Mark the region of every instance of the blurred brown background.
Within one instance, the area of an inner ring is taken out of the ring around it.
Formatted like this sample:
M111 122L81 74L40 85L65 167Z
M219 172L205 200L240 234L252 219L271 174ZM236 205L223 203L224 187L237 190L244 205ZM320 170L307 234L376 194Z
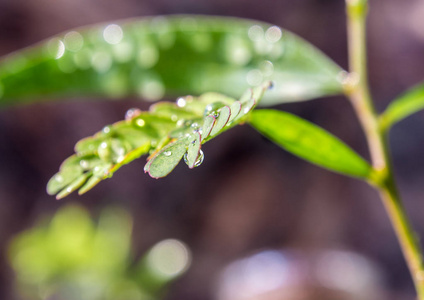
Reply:
M147 104L135 99L89 102L73 99L72 101L44 103L0 110L0 245L4 255L9 240L20 231L31 226L39 217L53 212L66 203L76 201L89 208L94 214L107 204L118 204L129 210L135 219L134 238L134 253L141 253L160 239L177 238L187 243L193 253L192 268L171 287L168 299L203 300L214 299L217 276L227 263L261 249L346 249L363 255L375 262L386 276L381 288L388 290L388 299L414 299L413 286L391 226L376 193L364 183L329 172L308 164L280 149L263 138L248 126L242 126L224 134L204 147L205 160L201 167L191 171L182 164L166 179L154 180L143 174L144 159L133 163L82 197L73 195L59 203L45 193L45 187L50 176L56 172L61 161L71 154L75 142L108 124L123 119L126 110L132 107L147 108ZM321 49L343 67L347 68L344 4L342 0L261 0L212 0L208 1L176 0L137 1L133 0L40 0L36 1L0 0L0 55L4 55L63 31L82 25L131 17L171 14L201 14L235 16L265 21L295 32ZM398 94L424 79L424 1L374 0L371 4L369 27L370 80L377 107L380 111ZM420 112L397 125L391 132L391 143L400 190L417 231L424 237L424 132L424 112ZM364 139L349 103L341 96L300 103L282 105L278 108L298 114L333 132L364 156L368 157ZM3 255L0 261L0 299L18 299L12 289L13 273Z

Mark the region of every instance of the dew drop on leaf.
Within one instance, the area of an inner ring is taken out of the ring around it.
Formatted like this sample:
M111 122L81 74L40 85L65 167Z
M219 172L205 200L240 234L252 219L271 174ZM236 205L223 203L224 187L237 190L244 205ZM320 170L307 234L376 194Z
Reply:
M103 133L106 134L107 134L111 132L111 126L105 126L102 130Z
M224 107L224 103L220 102L215 102L207 105L204 111L204 116L207 116L212 115L216 117L218 116L218 111L223 105Z
M194 167L198 167L199 166L203 163L204 159L204 154L202 150L199 150L199 154L197 159L195 163L194 162ZM188 154L187 151L184 155L184 160L186 164L189 164L188 158Z
M54 180L55 180L60 183L63 182L63 176L61 175L55 175Z
M125 120L129 121L130 120L131 120L136 117L141 113L141 110L140 110L136 108L132 108L128 110L125 115Z
M111 152L109 148L110 148L108 142L103 142L99 145L98 150L98 154L100 158L104 161L108 161L110 160Z
M80 166L84 169L88 169L89 165L87 161L85 160L81 160L80 162Z
M194 166L197 167L201 165L203 163L204 159L204 154L202 150L200 150L199 153L199 155L196 161Z
M185 107L187 102L185 98L183 97L179 97L181 98L178 98L176 102L177 106L181 108Z
M165 157L166 155L168 157L172 155L172 152L170 151L166 151L163 153Z
M136 121L136 125L140 127L143 127L145 125L145 121L144 120L140 118L141 119L137 119Z

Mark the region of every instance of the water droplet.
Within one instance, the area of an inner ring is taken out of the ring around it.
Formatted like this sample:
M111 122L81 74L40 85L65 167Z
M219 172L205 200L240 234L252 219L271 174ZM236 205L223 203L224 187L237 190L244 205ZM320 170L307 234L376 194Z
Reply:
M116 163L120 163L125 159L125 155L119 155L121 156L116 156L114 160Z
M78 32L74 31L70 31L72 32L68 32L64 37L64 43L67 49L73 52L77 52L77 51L81 50L84 44L83 36Z
M62 40L61 40L57 38L54 38L50 40L47 45L47 48L49 52L55 59L59 59L60 58L64 55L65 51L65 46Z
M80 162L80 166L85 169L88 169L89 165L89 163L85 160L81 160Z
M194 133L199 132L200 134L202 133L202 129L201 129L199 124L197 122L193 122L195 123L192 123L190 127L194 130L192 132ZM194 143L194 142L195 141L191 142Z
M202 150L199 150L199 154L197 159L194 165L194 167L198 167L199 166L203 163L204 159L204 154ZM184 155L184 160L186 164L190 164L188 162L188 154L187 151Z
M257 86L261 84L263 80L263 76L261 71L257 69L255 69L250 71L249 71L246 77L246 81L247 81L249 85L253 86Z
M172 152L170 151L166 151L162 154L164 154L164 156L168 157L172 155Z
M110 133L112 128L109 124L108 126L105 126L102 130L103 133L106 134ZM101 144L106 144L105 142Z
M99 51L94 54L91 59L91 63L93 67L96 71L100 73L104 73L109 70L112 65L112 59L110 54L106 52L102 51Z
M178 120L176 125L179 127L183 126L186 121L183 119L179 119L181 120Z
M176 103L178 107L182 108L186 106L186 102L187 102L185 98L181 97L177 99Z
M209 104L205 107L204 116L213 115L214 117L218 117L219 115L218 110L225 105L221 102L215 102L210 104Z
M136 123L136 125L140 127L144 127L145 125L145 121L143 119L139 118L140 119L137 119L135 123Z
M174 123L175 122L178 120L178 116L174 114L172 116L171 114L171 119Z
M274 71L274 67L272 62L267 60L268 61L263 61L260 65L260 69L263 75L263 76L268 77L272 76L272 75Z
M64 179L63 176L58 174L59 175L55 175L55 181L60 182L58 183L63 182Z
M282 37L282 33L281 29L277 26L273 26L269 28L268 28L265 34L265 39L269 42L274 43L278 42L281 38Z
M141 96L145 98L145 100L151 101L155 101L160 99L164 96L165 92L165 87L161 80L158 78L155 79L151 78L144 81L142 81L139 87L138 91Z
M242 39L241 37L233 37L233 36L225 41L224 50L224 54L226 59L231 63L235 65L242 66L248 64L252 58L251 47L249 43L246 39Z
M109 161L111 156L111 152L109 148L109 143L107 142L103 142L99 145L98 150L98 154L100 158L101 159L105 161Z
M132 108L128 110L127 111L125 115L125 120L127 120L128 121L133 119L139 115L140 115L141 112L142 111L137 108Z
M103 36L106 42L110 44L118 44L123 38L123 32L122 28L118 25L114 24L110 24L105 28L103 32Z
M148 41L145 45L144 43L143 46L140 50L137 55L137 62L139 66L143 68L148 69L154 66L158 62L159 58L159 52L156 47L152 44L150 45Z
M95 168L94 166L93 173L99 173L101 171L101 167L100 166L96 166Z
M114 56L115 60L121 63L125 63L130 61L133 57L134 49L132 44L128 42L123 42L114 46L112 49Z
M74 62L77 67L84 70L90 68L91 64L91 57L93 56L93 52L89 49L85 48L74 54L73 59Z
M264 31L262 27L258 25L253 25L253 26L249 28L248 33L249 38L253 41L258 41L262 39L263 39L264 35Z

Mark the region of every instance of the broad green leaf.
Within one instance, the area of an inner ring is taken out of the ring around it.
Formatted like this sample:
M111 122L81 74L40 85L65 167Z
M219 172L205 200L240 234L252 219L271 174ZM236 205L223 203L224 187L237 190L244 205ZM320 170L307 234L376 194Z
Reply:
M158 178L167 176L178 164L183 157L187 164L191 168L199 166L205 158L200 146L228 129L246 120L251 109L257 104L264 93L270 86L270 81L248 91L251 97L244 98L240 101L215 93L210 93L197 97L190 96L177 99L176 103L162 102L152 105L149 111L140 111L136 109L131 109L127 112L124 120L105 127L99 132L78 142L75 147L76 153L63 162L58 173L52 177L47 186L48 194L57 194L58 199L63 198L79 188L79 194L83 194L105 179L109 178L124 165L146 154L150 154L144 169L151 177ZM250 109L239 110L245 106ZM232 112L237 116L232 118Z
M367 162L349 147L333 135L321 128L307 121L289 113L275 110L255 110L251 115L250 124L261 133L286 150L310 162L333 171L356 177L367 179L370 175L372 168Z
M424 109L424 83L409 90L405 93L393 101L387 108L380 118L381 124L384 129L388 129L396 123L407 117L412 114Z
M166 16L124 21L108 24L100 24L71 30L55 36L37 45L11 54L0 61L0 105L11 105L41 99L83 96L93 96L101 98L116 98L135 95L148 100L158 100L167 95L201 94L213 90L236 98L250 86L256 86L265 81L271 80L275 82L275 88L268 93L262 104L267 105L284 102L305 100L321 96L342 93L342 86L338 79L341 69L316 48L290 32L273 25L252 20L223 17L197 16Z

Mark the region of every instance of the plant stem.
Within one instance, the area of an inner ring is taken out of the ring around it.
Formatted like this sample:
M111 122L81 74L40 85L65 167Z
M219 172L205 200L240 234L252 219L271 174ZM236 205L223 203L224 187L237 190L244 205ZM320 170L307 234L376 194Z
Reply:
M419 300L424 300L424 267L423 258L416 235L413 230L396 187L387 139L387 133L379 126L378 117L371 98L368 85L367 70L366 47L366 18L368 5L367 0L346 0L347 8L348 21L347 21L350 73L345 83L345 93L349 98L355 110L366 136L375 173L374 177L370 183L375 186L379 193L395 231L413 279L417 292Z

